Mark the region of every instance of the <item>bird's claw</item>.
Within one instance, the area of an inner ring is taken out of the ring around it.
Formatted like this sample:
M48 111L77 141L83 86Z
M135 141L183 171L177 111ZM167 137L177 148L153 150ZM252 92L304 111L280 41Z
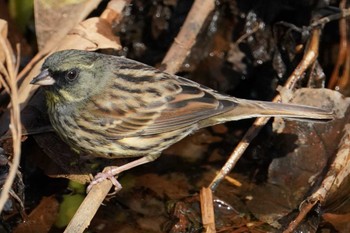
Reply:
M104 171L97 174L95 176L88 186L87 189L87 193L89 193L91 191L92 187L99 183L103 182L104 180L109 179L114 186L115 193L121 190L122 188L121 184L118 181L113 173L112 169L105 169Z

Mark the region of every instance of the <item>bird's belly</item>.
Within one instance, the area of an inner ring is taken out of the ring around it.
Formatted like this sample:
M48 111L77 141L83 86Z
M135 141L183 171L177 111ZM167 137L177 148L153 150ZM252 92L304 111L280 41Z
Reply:
M93 156L99 157L112 158L110 159L118 158L139 157L151 154L158 154L168 147L185 137L194 130L190 128L181 129L157 134L126 137L115 139L109 139L102 134L104 133L85 129L79 126L72 116L67 115L59 118L55 117L51 118L52 124L56 131L65 142L76 151L89 153Z

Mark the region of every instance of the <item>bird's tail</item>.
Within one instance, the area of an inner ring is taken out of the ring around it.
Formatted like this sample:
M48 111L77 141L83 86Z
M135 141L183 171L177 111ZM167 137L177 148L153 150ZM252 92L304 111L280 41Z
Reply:
M225 111L211 119L215 122L205 122L204 125L215 124L231 121L256 117L272 117L295 118L298 120L315 121L325 121L329 120L334 119L334 112L326 110L320 108L294 104L287 104L270 102L260 101L256 101L241 99L234 98L234 101L227 99L222 100L226 107L227 111Z

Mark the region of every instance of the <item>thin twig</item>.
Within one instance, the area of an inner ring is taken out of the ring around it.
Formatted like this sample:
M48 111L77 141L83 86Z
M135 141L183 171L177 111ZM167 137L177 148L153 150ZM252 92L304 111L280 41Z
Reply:
M339 33L340 39L339 44L338 55L336 63L330 78L330 80L328 84L328 88L333 89L337 86L341 89L347 86L348 86L350 80L349 79L349 65L346 64L348 64L350 59L349 56L349 48L347 35L348 33L348 24L347 26L348 19L342 17L339 21ZM347 0L342 0L340 3L340 7L341 9L345 8Z
M350 8L344 9L345 8L345 4L344 6L339 13L333 14L319 19L312 23L309 27L310 28L318 27L335 20L338 20L346 18L350 16Z
M196 0L193 4L189 13L178 35L174 40L174 42L168 51L162 62L165 66L165 71L171 74L173 74L179 71L181 67L195 42L196 39L206 20L215 7L215 0Z
M1 73L5 76L0 75L0 81L3 86L4 87L6 92L9 93L10 93L10 88L5 79L5 77L8 77L9 75L9 73L7 71L5 66L3 65L5 64L0 63L0 73Z
M318 202L305 202L297 217L291 222L290 223L287 229L282 232L284 233L290 233L294 232L294 231L301 222L310 211L317 203Z

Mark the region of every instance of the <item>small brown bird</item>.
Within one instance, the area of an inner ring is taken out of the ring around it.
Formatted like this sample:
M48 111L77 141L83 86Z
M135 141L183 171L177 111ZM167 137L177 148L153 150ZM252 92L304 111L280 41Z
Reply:
M308 119L333 119L333 113L314 107L240 99L218 93L211 89L184 78L162 72L154 68L135 61L120 57L78 50L67 50L54 53L46 59L38 76L33 79L31 83L45 86L49 117L54 128L61 138L75 150L87 152L95 156L110 158L142 157L134 161L119 167L114 167L106 174L98 174L92 184L108 178L115 182L114 175L134 167L157 159L163 150L197 130L206 127L230 121L263 116L269 117L274 116Z

